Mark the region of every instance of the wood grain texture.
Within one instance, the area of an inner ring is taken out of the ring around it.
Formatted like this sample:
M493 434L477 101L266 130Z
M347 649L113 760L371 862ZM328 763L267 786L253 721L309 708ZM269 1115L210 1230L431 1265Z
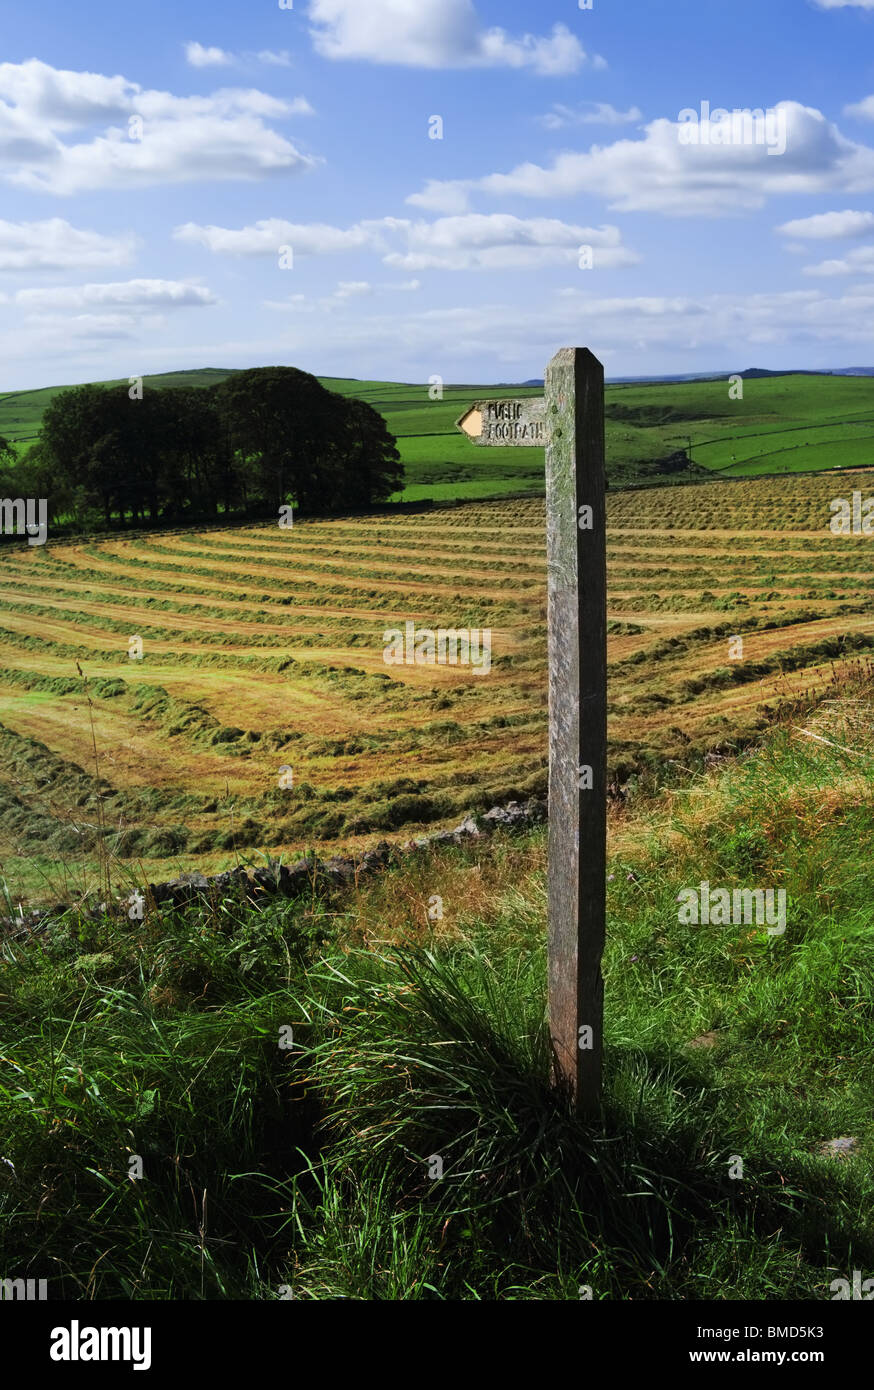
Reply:
M578 1113L594 1117L599 1111L602 1067L603 987L601 964L605 935L606 849L606 529L604 445L603 366L588 350L567 348L556 353L546 372L547 436L546 462L550 759L549 766L549 1014L557 1082L570 1088ZM580 529L580 508L591 508L591 529ZM580 767L591 768L591 787L582 789ZM580 1048L580 1029L591 1029L590 1046Z

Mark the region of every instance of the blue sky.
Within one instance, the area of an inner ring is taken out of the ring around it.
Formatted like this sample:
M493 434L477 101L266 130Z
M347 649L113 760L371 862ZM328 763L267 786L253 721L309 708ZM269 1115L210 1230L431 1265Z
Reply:
M590 10L564 0L303 0L211 5L196 0L129 9L92 0L24 6L0 3L0 390L207 366L291 364L322 374L428 382L520 380L538 375L560 345L587 345L604 361L608 376L771 367L874 366L874 0L594 0ZM703 105L761 116L702 125Z

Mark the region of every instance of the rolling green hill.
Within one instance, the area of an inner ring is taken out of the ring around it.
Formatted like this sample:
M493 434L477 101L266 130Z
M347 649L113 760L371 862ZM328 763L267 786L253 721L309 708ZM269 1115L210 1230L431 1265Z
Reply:
M690 448L693 466L675 474L679 481L715 472L723 476L746 476L867 466L874 461L874 378L792 374L744 380L744 400L730 400L728 379L665 383L609 385L606 394L608 475L612 487L665 479L664 460ZM327 389L368 401L382 414L398 440L407 475L406 487L396 500L471 498L508 493L543 493L545 460L541 449L479 448L455 430L455 421L469 403L484 396L540 395L538 386L447 385L440 400L430 400L428 385L321 377ZM38 437L43 410L65 386L0 394L0 433L23 450ZM214 385L230 374L228 370L213 368L146 377L146 383L161 388Z

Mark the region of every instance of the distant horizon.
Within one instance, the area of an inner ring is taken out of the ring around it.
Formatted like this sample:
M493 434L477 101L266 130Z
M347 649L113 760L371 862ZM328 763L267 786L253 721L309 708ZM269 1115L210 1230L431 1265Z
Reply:
M745 377L752 373L763 373L770 376L807 375L874 376L874 367L763 368L754 366L745 368L729 368L687 373L664 373L633 375L605 376L605 384L676 382L687 380L717 380L735 375ZM207 372L229 373L279 366L292 366L322 380L383 383L411 387L421 386L426 394L430 383L398 377L371 377L301 368L298 363L272 361L238 367L220 366L172 367L159 371L143 373L144 379ZM38 385L0 388L0 398L47 390L68 389L109 381L125 381L125 377L119 375L100 378L90 377L79 380L53 381ZM496 387L534 387L544 385L542 376L521 380L506 378L490 380L448 380L443 383L445 389Z

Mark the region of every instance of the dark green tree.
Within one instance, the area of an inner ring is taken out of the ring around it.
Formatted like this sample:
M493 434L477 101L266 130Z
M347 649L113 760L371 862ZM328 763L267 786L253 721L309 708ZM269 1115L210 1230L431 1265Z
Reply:
M50 403L43 416L40 444L43 457L50 464L62 486L78 489L84 505L100 510L107 526L111 525L113 513L123 514L124 479L122 471L124 465L119 453L121 434L119 426L119 392L91 384L60 393Z
M403 487L404 470L394 437L390 433L383 417L367 403L357 399L345 399L341 451L347 476L347 503L351 509L366 508L377 502L389 500L391 495Z
M402 476L399 454L381 416L368 405L328 391L310 374L288 367L272 367L237 372L214 389L238 473L244 477L249 504L272 512L293 499L303 510L321 511L365 507L397 490Z
M279 508L292 502L307 511L358 510L385 499L402 485L403 472L396 445L381 416L367 404L327 391L315 377L293 368L276 367L238 372L211 389L147 387L141 397L124 386L81 386L59 393L45 410L41 438L22 461L0 446L0 475L23 480L17 495L48 496L53 519L65 514L87 524L151 526L161 521L228 515L277 515ZM12 471L3 466L8 453Z
M293 497L304 507L316 506L326 491L332 447L331 395L312 375L289 367L273 367L236 372L214 389L238 471L244 478L249 503L273 511Z

